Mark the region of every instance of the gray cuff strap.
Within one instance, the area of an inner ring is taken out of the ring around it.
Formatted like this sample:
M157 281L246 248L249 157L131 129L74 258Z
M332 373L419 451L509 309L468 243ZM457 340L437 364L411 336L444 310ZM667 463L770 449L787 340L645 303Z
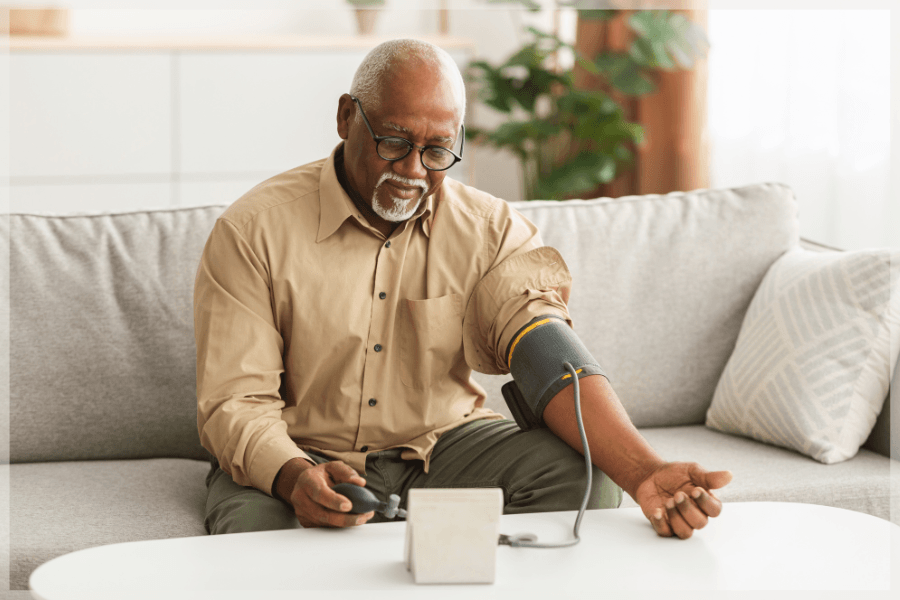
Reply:
M508 355L511 373L527 406L538 420L542 420L542 414L548 403L560 391L572 383L571 376L563 365L568 361L575 369L579 379L589 375L607 375L568 324L558 317L547 316L535 319L514 336Z

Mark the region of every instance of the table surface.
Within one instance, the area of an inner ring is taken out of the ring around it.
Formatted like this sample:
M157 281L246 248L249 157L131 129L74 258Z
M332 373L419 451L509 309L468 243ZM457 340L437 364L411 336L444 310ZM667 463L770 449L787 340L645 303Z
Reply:
M267 591L266 598L297 598L296 590L317 590L316 598L346 597L349 590L360 590L353 598L444 597L490 598L520 596L552 598L562 590L577 590L887 590L891 589L891 545L900 557L900 527L870 515L836 508L796 503L726 503L722 515L688 540L657 537L638 508L586 512L581 528L581 544L562 549L497 548L496 581L492 584L446 585L416 585L404 564L405 522L370 524L356 528L291 530L133 542L86 549L53 559L35 570L30 581L33 597L42 600L121 598L126 591L129 598L246 598L248 590ZM543 542L570 540L576 511L501 516L500 531L507 534L532 532Z

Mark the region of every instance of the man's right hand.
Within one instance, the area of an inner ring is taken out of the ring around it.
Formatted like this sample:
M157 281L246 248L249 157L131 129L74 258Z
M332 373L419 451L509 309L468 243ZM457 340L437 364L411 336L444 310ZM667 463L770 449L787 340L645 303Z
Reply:
M346 462L334 461L316 465L302 458L295 458L285 464L277 475L275 493L284 501L292 506L300 524L305 528L318 527L347 527L363 524L374 516L374 512L359 514L347 513L353 507L349 499L331 490L335 485L345 482L365 487L365 481Z

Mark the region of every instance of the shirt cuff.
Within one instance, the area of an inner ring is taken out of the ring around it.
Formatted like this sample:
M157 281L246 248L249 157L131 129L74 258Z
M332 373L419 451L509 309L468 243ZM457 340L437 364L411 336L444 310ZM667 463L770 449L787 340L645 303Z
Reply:
M251 485L275 498L273 486L276 477L283 466L289 461L295 458L301 458L316 463L289 438L272 441L256 451L253 456L248 471Z

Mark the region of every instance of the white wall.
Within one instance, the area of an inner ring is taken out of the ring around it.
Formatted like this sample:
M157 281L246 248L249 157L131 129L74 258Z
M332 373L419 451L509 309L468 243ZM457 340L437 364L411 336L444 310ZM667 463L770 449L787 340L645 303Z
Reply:
M712 10L709 14L709 131L711 147L711 187L727 187L763 181L780 181L793 187L800 209L801 235L846 249L891 245L900 247L900 224L897 220L897 199L890 195L891 68L890 10L742 10Z

